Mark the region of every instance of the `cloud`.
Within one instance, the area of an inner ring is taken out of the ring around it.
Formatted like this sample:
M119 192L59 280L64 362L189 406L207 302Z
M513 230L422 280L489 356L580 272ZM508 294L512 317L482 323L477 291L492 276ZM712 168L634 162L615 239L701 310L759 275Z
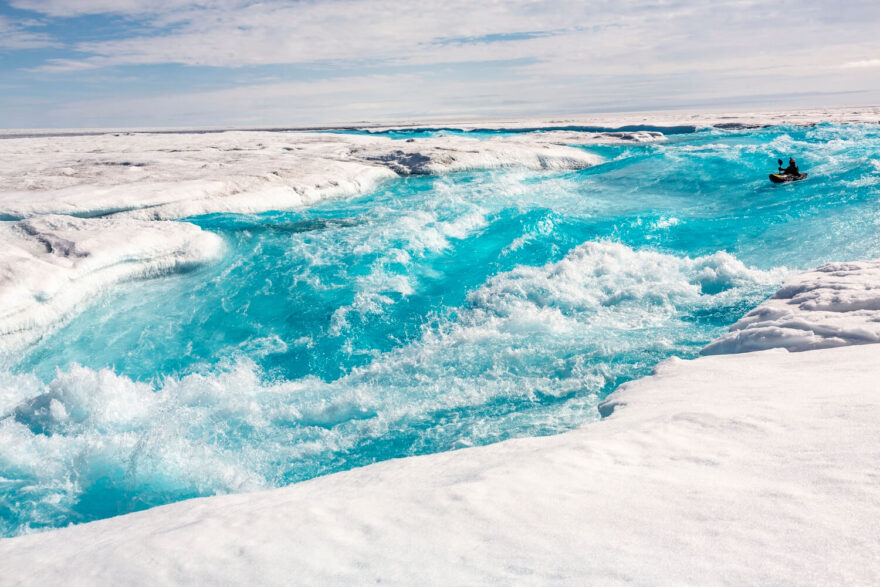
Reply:
M132 15L159 14L190 8L232 7L243 4L243 2L201 2L188 0L38 0L12 0L8 3L14 8L36 12L55 17L70 17L97 14L109 14Z
M877 61L863 59L879 50L875 28L880 19L880 2L855 0L843 6L829 0L806 0L795 6L760 0L721 0L711 3L682 0L514 0L487 2L464 1L405 3L388 0L219 0L11 0L14 7L30 11L60 27L76 16L67 49L32 67L42 77L86 84L84 71L105 69L106 75L132 75L148 66L194 66L221 93L204 93L177 77L176 86L157 89L166 119L185 124L184 111L206 124L299 121L325 121L491 111L500 114L653 106L754 95L801 95L812 91L880 91L880 80L856 73ZM110 121L115 102L139 100L110 85L99 90L108 98L74 105L83 117L88 106ZM110 15L116 30L96 36L89 36L89 19L96 14ZM283 78L279 84L250 85L257 75ZM55 110L75 116L72 102ZM297 103L296 110L284 110L289 102ZM202 109L186 106L202 100Z
M861 60L844 63L841 67L847 69L856 69L867 68L880 67L880 59L868 59L866 60Z
M0 15L0 50L21 50L42 48L56 45L49 35L43 32L29 30L29 27L39 26L36 22L30 21L23 23L17 22L13 22Z
M32 71L55 72L73 72L94 69L101 67L99 60L80 60L60 58L52 58L45 63L32 69Z
M529 41L537 34L535 24L543 30L564 30L570 27L570 18L585 12L575 3L553 7L548 5L536 16L526 3L484 4L454 0L445 4L427 3L423 6L376 1L328 2L271 2L249 5L196 8L185 4L176 10L157 13L150 21L159 28L174 25L174 32L143 35L109 41L77 44L76 49L81 53L104 59L104 64L175 63L224 67L273 64L292 64L334 61L384 60L395 63L423 63L479 60L482 53L493 59L505 59L514 47L521 54L527 51Z
M512 0L505 2L477 2L451 0L445 2L403 3L378 0L245 2L240 0L197 2L189 0L14 0L14 6L58 17L106 12L140 18L136 33L111 40L78 42L72 47L82 58L65 58L64 66L49 62L44 69L54 71L110 66L177 63L190 66L241 67L262 65L339 63L402 66L526 59L533 61L578 64L588 70L618 68L634 71L666 66L715 68L718 62L745 61L754 66L759 59L784 60L794 53L808 53L813 63L827 61L828 51L809 50L803 39L821 38L824 46L874 41L875 32L869 25L855 26L841 15L860 13L865 24L880 21L880 10L870 3L836 12L821 2L806 3L795 11L773 3L744 0L724 0L712 3L636 0L582 2L578 0Z

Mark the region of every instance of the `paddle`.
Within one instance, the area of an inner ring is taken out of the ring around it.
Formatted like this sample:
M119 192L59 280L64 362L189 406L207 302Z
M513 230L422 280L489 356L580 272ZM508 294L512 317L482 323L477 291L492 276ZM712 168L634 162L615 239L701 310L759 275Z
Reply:
M783 167L782 166L783 162L782 159L777 159L778 163L778 170L780 173L784 171Z

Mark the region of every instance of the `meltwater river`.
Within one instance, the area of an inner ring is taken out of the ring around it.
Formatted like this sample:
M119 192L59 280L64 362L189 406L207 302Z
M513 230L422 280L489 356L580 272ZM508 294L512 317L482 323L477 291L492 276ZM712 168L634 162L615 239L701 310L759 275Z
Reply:
M307 209L250 216L216 215L187 219L222 236L228 246L221 261L186 273L121 285L30 349L0 377L0 390L14 407L0 422L0 536L93 520L190 497L278 486L382 460L480 445L515 437L559 433L600 418L595 406L622 382L648 374L654 365L671 356L688 358L776 289L788 273L831 261L880 257L880 127L826 125L679 133L658 144L584 147L604 157L604 164L576 172L493 171L404 178L363 196L332 201ZM779 158L793 155L810 178L780 187L767 181ZM393 134L402 139L438 130Z

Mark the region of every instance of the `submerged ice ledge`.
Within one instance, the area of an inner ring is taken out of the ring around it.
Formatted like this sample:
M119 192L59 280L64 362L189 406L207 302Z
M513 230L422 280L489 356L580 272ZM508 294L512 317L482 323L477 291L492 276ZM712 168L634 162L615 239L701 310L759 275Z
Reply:
M179 222L147 222L122 218L82 219L59 215L43 215L16 222L0 222L0 352L11 350L34 341L55 323L74 313L88 300L104 289L124 280L146 277L186 268L216 258L222 250L222 238L191 224Z

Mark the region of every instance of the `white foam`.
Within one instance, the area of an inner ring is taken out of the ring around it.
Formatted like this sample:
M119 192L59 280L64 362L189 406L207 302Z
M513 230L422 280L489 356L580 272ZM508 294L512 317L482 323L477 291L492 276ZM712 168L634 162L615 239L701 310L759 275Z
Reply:
M738 353L773 348L785 348L791 351L800 351L849 345L880 342L880 260L845 263L830 263L791 278L774 296L753 310L732 326L729 332L710 344L703 350L704 354Z
M567 314L581 314L593 321L623 305L628 309L619 316L629 321L624 326L628 329L659 322L678 312L677 307L719 306L779 282L786 273L785 267L764 271L747 267L732 255L722 252L696 258L680 257L648 249L636 250L614 241L590 241L575 248L561 261L538 267L522 266L491 279L487 285L471 294L468 299L478 308L491 309L500 315L515 317L521 314L525 305L557 308Z
M0 350L8 351L38 338L48 327L70 315L106 288L123 280L145 277L185 268L217 258L222 248L222 239L189 223L173 222L145 222L126 219L82 219L58 215L44 215L17 222L0 223L0 337Z
M649 344L665 348L690 335L690 323L681 320L682 308L717 309L743 297L754 296L781 280L785 270L762 271L749 268L725 252L693 259L644 250L635 250L620 243L601 241L584 243L559 261L536 267L522 266L495 276L468 295L466 305L456 312L456 319L424 330L420 339L390 351L332 385L334 397L345 388L362 389L374 408L383 413L400 402L394 394L406 396L404 409L435 410L482 404L495 399L537 394L563 398L578 394L586 399L585 411L602 388L619 375L620 366L595 367L585 357L594 355L636 353L646 350L632 332L655 328L658 337ZM364 314L381 310L382 302L371 283L363 283L363 298L339 312L338 321L354 310ZM548 376L547 365L552 364L565 375ZM386 390L372 383L394 381ZM381 291L389 291L396 285L383 282ZM559 429L567 425L560 414ZM449 363L458 367L450 372Z

